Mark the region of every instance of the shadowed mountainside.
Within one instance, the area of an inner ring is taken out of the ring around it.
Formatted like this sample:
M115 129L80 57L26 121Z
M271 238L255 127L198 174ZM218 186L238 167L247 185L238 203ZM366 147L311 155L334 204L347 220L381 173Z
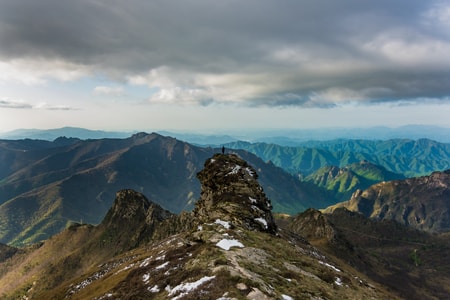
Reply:
M329 213L338 208L343 207L352 211L358 212L369 218L380 220L393 220L409 227L431 232L444 232L450 230L450 170L443 172L435 172L430 175L402 180L397 180L376 184L363 191L359 190L354 193L350 200L336 204L323 210L325 213Z
M443 254L450 251L450 242L448 233L436 235L406 227L394 221L388 220L379 221L366 218L361 214L349 211L343 208L339 208L328 214L323 214L315 209L308 210L290 219L285 227L294 232L305 237L311 244L328 254L338 257L379 283L398 293L403 299L446 299L450 293L450 258Z

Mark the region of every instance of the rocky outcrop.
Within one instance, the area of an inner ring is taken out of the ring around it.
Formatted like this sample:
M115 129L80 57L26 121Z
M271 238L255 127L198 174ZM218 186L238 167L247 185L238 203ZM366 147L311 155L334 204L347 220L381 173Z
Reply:
M412 228L432 232L444 232L450 230L450 170L442 172L434 172L428 176L417 177L404 180L397 180L376 184L363 191L358 190L352 195L350 200L345 202L339 203L324 210L325 213L330 213L340 207L344 207L349 210L361 213L365 216L379 220L393 220Z
M333 243L336 238L337 233L334 227L320 211L311 208L302 213L299 214L292 219L287 228L294 232L299 234L309 240L321 239L325 239Z
M193 212L195 218L204 223L213 222L219 219L228 222L233 226L249 230L254 230L272 233L276 233L276 226L271 211L272 207L270 201L266 196L262 188L257 181L258 176L254 168L249 165L245 161L234 154L216 154L205 162L204 169L197 175L201 183L201 196L197 203Z

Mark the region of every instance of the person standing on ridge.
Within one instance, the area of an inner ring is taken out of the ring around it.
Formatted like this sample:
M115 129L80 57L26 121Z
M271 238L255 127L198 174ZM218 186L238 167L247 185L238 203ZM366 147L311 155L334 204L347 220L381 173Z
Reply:
M226 153L225 152L225 148L226 147L222 146L222 154Z

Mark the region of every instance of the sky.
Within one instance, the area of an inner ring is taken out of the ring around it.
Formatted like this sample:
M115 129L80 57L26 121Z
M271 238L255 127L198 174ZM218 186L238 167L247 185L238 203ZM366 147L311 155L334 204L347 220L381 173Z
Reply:
M27 128L47 129L68 126L107 130L171 130L202 131L225 129L358 127L385 126L396 127L409 124L436 125L450 128L450 1L436 0L273 0L221 1L199 0L82 0L72 1L50 0L0 0L0 131Z

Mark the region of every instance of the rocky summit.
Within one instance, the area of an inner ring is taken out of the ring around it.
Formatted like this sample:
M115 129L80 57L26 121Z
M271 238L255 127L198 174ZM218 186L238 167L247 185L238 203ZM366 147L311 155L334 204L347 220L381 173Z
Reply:
M197 175L201 183L201 197L194 210L194 215L200 222L210 222L218 219L229 222L230 226L243 228L249 230L257 230L272 233L276 233L276 226L271 211L272 207L270 201L266 196L262 188L257 181L258 176L255 170L245 161L234 154L217 154L206 161L204 169Z

